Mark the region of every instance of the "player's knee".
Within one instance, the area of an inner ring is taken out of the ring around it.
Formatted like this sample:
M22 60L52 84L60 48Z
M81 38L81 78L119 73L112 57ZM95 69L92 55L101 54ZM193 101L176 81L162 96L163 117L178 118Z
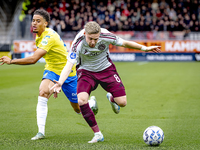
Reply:
M121 101L118 105L121 107L125 107L127 105L127 101L125 100L123 101Z
M127 100L125 99L123 99L117 102L117 104L121 107L125 107L127 104Z
M79 98L78 101L79 106L81 106L85 104L87 104L88 101L81 98Z
M127 101L126 96L122 97L119 97L114 99L115 102L121 107L125 107L127 105Z
M50 96L49 95L49 92L45 90L40 90L39 92L39 96L46 97Z

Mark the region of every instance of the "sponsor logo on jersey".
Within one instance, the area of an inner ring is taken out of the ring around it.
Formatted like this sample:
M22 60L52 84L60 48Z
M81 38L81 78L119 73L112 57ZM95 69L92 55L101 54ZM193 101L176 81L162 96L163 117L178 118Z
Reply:
M76 96L78 94L76 93L72 93L72 96Z
M76 57L76 53L72 52L70 55L71 60L72 59L75 59Z
M44 38L41 43L43 45L47 45L48 44L48 40Z

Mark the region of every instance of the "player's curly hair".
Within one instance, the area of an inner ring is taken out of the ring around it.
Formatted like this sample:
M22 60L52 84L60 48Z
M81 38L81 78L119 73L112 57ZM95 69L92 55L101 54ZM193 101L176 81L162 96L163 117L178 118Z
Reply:
M84 25L85 31L87 34L96 34L100 32L101 30L101 28L99 24L94 21L89 21L91 22L86 23L85 27Z
M39 9L35 10L35 11L33 15L39 15L42 16L47 22L48 23L47 27L50 23L50 16L48 12L42 9Z

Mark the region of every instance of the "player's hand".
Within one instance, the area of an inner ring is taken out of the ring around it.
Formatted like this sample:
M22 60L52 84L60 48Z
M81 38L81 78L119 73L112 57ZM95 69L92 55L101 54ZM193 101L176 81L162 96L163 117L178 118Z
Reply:
M2 62L0 65L3 65L4 63L9 64L11 63L11 59L9 57L5 56L4 56L0 58L0 62Z
M56 81L56 84L49 90L53 90L53 91L54 96L52 97L57 98L58 97L58 93L62 92L61 91L61 86L62 86L59 82L54 80L55 83Z
M146 48L148 49L144 51L147 51L145 52L154 51L152 52L157 53L161 52L160 47L162 46L150 46Z

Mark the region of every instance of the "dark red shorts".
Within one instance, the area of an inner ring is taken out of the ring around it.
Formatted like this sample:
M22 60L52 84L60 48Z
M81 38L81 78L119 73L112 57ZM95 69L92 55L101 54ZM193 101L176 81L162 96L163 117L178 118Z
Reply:
M112 62L112 65L106 69L102 71L98 72L93 72L82 69L78 70L77 72L78 78L77 93L83 92L87 92L90 96L91 91L95 90L98 86L99 84L108 92L109 92L115 97L125 96L126 95L124 86L117 72L114 64Z

